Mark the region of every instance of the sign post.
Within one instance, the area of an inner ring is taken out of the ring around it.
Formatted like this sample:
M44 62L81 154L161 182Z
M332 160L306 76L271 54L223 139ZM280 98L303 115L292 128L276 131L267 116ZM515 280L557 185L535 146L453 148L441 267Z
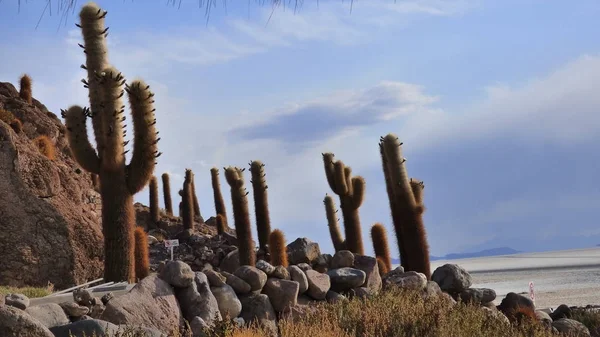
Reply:
M166 240L164 241L165 247L170 249L171 261L173 261L173 251L174 247L179 246L179 242L178 239L174 239L176 240Z
M535 305L535 295L534 288L534 284L531 280L531 282L529 282L529 294L530 298L533 302Z

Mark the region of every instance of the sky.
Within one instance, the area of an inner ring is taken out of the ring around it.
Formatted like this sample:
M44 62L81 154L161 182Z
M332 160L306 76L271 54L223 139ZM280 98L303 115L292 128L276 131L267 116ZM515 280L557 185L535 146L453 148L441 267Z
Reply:
M159 1L97 1L107 12L109 60L129 81L143 77L155 91L157 124L162 139L156 175L170 173L174 197L182 183L185 167L194 170L198 197L204 219L215 215L209 168L235 165L246 168L252 159L265 162L272 227L284 230L288 242L303 236L318 242L323 252L333 252L322 198L332 193L325 179L321 153L331 152L366 180L366 196L360 212L365 250L372 253L369 229L376 221L386 225L394 257L398 256L378 149L379 137L395 132L402 142L409 176L425 181L425 224L433 256L507 246L522 251L542 251L589 247L600 244L600 156L597 151L600 140L600 2L593 0L568 1L548 0L375 0L351 2L338 0L306 0L300 8L229 2L213 7L208 21L197 1L182 1L181 9ZM0 81L16 83L23 72L33 76L33 95L55 113L74 104L88 106L87 92L82 86L84 55L76 43L82 43L81 33L74 25L83 0L62 22L55 7L37 24L46 2L29 2L18 9L16 1L0 1ZM229 188L222 174L221 183L232 224ZM148 204L147 188L135 196L137 201Z

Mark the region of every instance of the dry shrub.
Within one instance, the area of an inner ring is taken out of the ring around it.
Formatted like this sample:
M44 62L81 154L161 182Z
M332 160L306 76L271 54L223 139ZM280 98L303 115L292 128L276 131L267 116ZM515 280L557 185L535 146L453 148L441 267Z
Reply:
M580 322L586 326L589 330L592 336L600 336L600 311L597 309L573 309L572 312L572 319Z
M31 104L32 102L32 80L30 76L26 74L24 74L20 79L20 87L19 96L28 103Z
M56 150L54 145L50 139L46 136L42 135L37 137L33 140L33 142L41 153L46 157L51 160L55 160L55 154Z
M10 124L14 120L16 119L13 113L9 111L2 109L0 109L0 120L1 120L7 124Z

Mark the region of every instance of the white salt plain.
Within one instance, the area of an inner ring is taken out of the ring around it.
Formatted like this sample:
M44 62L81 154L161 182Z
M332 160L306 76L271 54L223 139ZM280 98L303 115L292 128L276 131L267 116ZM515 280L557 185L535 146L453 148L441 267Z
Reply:
M600 304L600 247L594 248L534 253L528 253L490 257L432 261L431 266L432 271L445 263L455 263L466 269L471 275L473 279L473 287L482 287L494 289L497 294L496 304L499 304L503 297L509 292L522 293L527 297L529 290L529 282L534 282L535 302L537 308L554 308L561 304L584 306L588 304Z

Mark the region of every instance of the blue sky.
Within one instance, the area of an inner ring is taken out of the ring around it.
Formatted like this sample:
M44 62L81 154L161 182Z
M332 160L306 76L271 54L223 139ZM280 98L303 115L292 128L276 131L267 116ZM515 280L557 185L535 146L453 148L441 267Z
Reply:
M108 12L110 62L130 80L140 76L149 82L156 93L158 126L162 137L157 173L171 172L174 187L181 185L185 167L195 170L198 197L205 218L214 214L209 168L231 165L245 166L255 158L266 163L272 226L284 230L289 241L303 235L319 242L324 251L332 251L322 200L328 189L320 155L329 150L367 180L366 200L360 210L367 251L371 251L368 229L375 222L385 223L396 251L377 144L379 137L393 131L403 140L409 175L425 181L426 221L432 255L508 246L525 252L586 247L600 244L600 190L598 145L600 141L600 22L600 3L596 1L478 0L356 0L351 14L349 1L306 1L296 14L289 8L276 8L270 21L271 7L245 4L214 7L208 24L196 1L183 1L181 10L160 1L114 1L98 1ZM0 2L0 48L3 52L0 80L16 83L21 73L27 72L34 78L34 96L55 112L74 104L87 105L87 93L81 85L83 54L77 45L82 38L74 26L76 15L69 15L67 25L60 26L56 9L34 29L44 6L41 2L25 4L17 15L16 0ZM135 197L146 204L148 198L146 189Z

